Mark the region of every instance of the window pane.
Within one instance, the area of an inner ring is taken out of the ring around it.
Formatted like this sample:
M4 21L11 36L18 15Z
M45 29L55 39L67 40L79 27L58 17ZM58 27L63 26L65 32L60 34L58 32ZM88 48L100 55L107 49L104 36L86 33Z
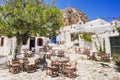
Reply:
M42 46L43 45L43 41L42 38L38 38L37 40L37 44L38 46Z
M120 37L118 37L117 40L117 45L119 45L120 47Z
M24 40L22 44L25 45L27 45L28 41Z
M5 45L4 44L4 37L2 37L1 40L1 46Z
M115 37L111 37L110 39L111 45L112 46L116 45L116 38Z

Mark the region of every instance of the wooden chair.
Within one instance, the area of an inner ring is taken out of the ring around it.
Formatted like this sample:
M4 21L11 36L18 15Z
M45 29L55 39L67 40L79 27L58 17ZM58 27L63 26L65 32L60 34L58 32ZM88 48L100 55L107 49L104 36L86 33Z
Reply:
M59 50L58 53L58 57L64 57L64 51L63 50Z
M27 69L26 68L29 62L27 57L26 56L23 60L23 71L27 71Z
M29 57L29 55L27 52L25 53L24 54L25 57Z
M36 71L37 63L35 58L28 58L28 60L24 60L24 70L28 72L28 73L31 72Z
M45 52L43 52L39 54L40 64L43 64L45 61Z
M59 63L57 62L52 62L51 66L52 76L53 77L54 76L58 76L59 74Z
M35 60L36 69L40 68L40 64L41 60L39 58Z
M59 69L59 65L54 62L53 63L50 59L46 59L47 66L46 67L46 74L47 74L53 77L53 76L57 76L58 74Z
M53 56L57 55L55 54L55 50L51 50Z
M87 56L88 60L90 57L90 50L89 49L85 49L83 52L83 54Z
M70 77L73 77L73 74L76 74L76 68L77 62L76 61L72 61L69 63L64 63L62 67L62 72L65 76L66 75Z
M71 67L69 68L73 69L74 73L76 73L76 71L77 61L70 61Z
M99 55L102 61L110 62L108 61L110 61L110 57L109 54L103 53L98 53L101 55Z
M88 56L88 59L93 60L97 60L96 55L98 53L93 52L92 54Z
M9 64L9 72L13 73L13 74L21 72L20 71L20 64L18 60L16 61L12 60L8 60Z

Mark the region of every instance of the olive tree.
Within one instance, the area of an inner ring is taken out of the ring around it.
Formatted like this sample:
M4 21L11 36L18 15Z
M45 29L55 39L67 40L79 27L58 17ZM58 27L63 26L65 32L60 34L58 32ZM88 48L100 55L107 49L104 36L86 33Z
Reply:
M34 36L38 34L41 36L51 37L52 36L57 35L58 32L61 26L63 25L62 20L62 15L59 9L54 6L54 2L51 4L47 4L42 0L15 0L11 2L7 2L3 5L0 5L0 35L2 35L6 36L10 38L11 37L16 37L16 43L17 43L15 52L16 54L20 54L21 50L22 43L24 40L28 40L31 36Z

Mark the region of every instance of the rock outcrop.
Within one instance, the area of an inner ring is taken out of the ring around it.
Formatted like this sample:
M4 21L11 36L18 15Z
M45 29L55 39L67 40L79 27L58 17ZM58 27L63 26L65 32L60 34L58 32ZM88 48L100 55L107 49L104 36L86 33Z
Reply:
M85 13L82 12L74 8L70 7L69 7L67 8L66 8L62 10L61 9L63 16L63 21L65 26L68 26L74 24L79 24L86 23L88 20L88 18Z

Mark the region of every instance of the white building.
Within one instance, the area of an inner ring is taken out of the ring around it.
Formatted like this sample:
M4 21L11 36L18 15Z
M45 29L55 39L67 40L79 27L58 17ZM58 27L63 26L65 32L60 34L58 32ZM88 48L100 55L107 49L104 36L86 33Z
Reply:
M99 50L101 45L102 49L105 47L106 54L107 53L115 53L116 51L119 52L120 44L120 37L117 36L119 35L115 27L116 25L119 26L120 24L120 22L115 21L111 22L108 22L102 19L98 18L98 19L93 20L86 22L88 23L82 24L76 24L69 26L67 26L62 29L61 30L61 35L60 33L57 37L57 41L58 41L65 46L68 47L68 48L73 46L75 42L76 43L79 43L79 47L82 49L86 48L90 48L93 51L97 51L97 47ZM0 55L8 55L10 53L14 53L14 52L16 45L16 39L14 38L9 38L2 36L0 36ZM35 53L39 53L41 49L47 42L47 38L43 37L31 37L27 42L23 42L22 49L30 49L34 48L35 49ZM72 34L77 33L79 33L81 36L80 32L81 33L83 32L87 32L87 33L91 32L94 33L91 38L92 38L92 42L85 41L85 40L80 38L80 36L78 40L73 40L72 37L73 37ZM103 43L105 39L105 45L103 45L104 43Z
M90 48L92 50L97 51L97 47L99 50L101 45L102 49L105 47L105 49L106 53L110 53L111 54L112 49L111 45L112 46L110 42L111 38L119 35L115 27L116 26L116 22L115 24L116 21L110 22L108 22L102 19L98 18L98 19L93 20L86 22L88 23L82 24L78 24L64 27L61 31L61 33L58 37L58 38L60 42L64 42L64 45L68 47L72 47L74 43L74 41L72 41L71 37L72 33L80 33L84 32L91 33L89 32L95 33L92 36L92 42L89 42L84 40L79 37L79 47L82 48ZM118 24L117 27L120 23L118 21L117 24ZM103 45L104 43L103 43L104 41L105 40L105 45Z

